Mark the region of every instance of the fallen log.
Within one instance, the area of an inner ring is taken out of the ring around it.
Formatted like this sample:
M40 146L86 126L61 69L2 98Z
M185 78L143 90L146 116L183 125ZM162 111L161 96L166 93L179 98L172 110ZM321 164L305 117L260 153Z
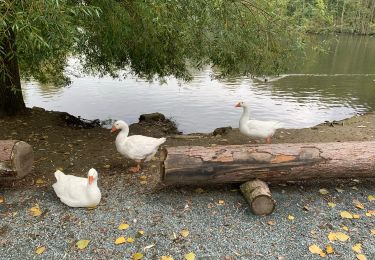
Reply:
M239 183L257 179L268 181L295 181L311 179L346 178L361 178L375 177L375 141L369 142L347 142L317 143L278 144L260 145L229 145L209 147L195 146L167 147L161 151L160 166L162 182L166 184L190 184L199 185L221 183Z
M268 215L272 213L275 209L276 201L272 197L270 190L268 186L265 182L258 180L249 181L241 185L240 188L243 195L249 204L251 209L254 214L259 215Z
M23 177L31 171L33 163L34 158L33 151L31 146L25 142L16 140L0 140L0 175L1 179L10 180L18 179Z

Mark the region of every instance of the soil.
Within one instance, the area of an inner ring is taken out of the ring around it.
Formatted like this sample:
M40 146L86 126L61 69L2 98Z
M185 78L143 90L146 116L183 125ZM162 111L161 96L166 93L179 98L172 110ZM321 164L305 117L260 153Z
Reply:
M0 119L0 139L14 139L26 141L34 147L35 159L33 172L23 179L10 182L0 182L0 186L11 186L15 189L23 189L34 186L36 181L39 177L49 185L55 181L53 173L56 169L60 169L69 174L85 176L89 168L94 167L102 176L108 176L105 183L110 186L112 181L117 181L113 177L119 174L124 174L130 181L134 178L134 174L128 174L127 169L134 163L119 155L115 147L115 134L111 134L109 129L98 127L98 121L90 122L86 121L82 124L73 117L65 113L49 111L39 108L34 108L19 116ZM375 111L336 122L327 122L311 128L299 129L279 129L274 136L272 143L292 143L358 141L364 141L375 140ZM166 146L197 145L245 144L264 141L252 140L241 134L238 129L225 128L217 129L210 134L195 133L186 135L180 134L173 123L161 115L160 117L140 117L140 122L130 126L130 134L140 134L157 137L167 136ZM157 162L154 161L145 165L144 172L149 174L156 172L151 168L157 168Z

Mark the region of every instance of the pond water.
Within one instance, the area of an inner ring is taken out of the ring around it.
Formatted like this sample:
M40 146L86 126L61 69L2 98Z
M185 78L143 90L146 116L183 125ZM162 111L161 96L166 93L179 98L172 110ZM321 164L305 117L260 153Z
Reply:
M305 64L297 66L297 70L276 78L271 78L266 82L262 79L238 78L220 81L211 79L212 71L208 68L195 74L193 81L186 83L168 77L166 84L153 83L131 76L121 80L104 77L85 76L72 79L72 85L63 88L41 85L35 82L23 83L25 101L28 107L37 106L48 110L63 111L88 119L122 119L130 123L137 122L139 115L145 113L160 112L174 119L183 133L202 132L212 132L216 127L229 126L238 127L238 121L242 111L233 107L239 101L248 101L251 106L251 116L256 119L281 121L286 128L298 128L309 127L328 120L340 120L362 112L375 110L375 37L341 36L330 42L331 50L327 53L311 53Z

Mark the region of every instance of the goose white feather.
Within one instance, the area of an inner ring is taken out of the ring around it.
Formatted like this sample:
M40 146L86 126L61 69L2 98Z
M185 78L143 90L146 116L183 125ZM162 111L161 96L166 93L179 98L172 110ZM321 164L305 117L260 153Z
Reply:
M282 123L277 121L271 121L251 120L249 119L250 113L248 104L244 102L240 102L235 106L237 107L241 107L243 108L243 112L240 119L239 124L239 129L241 133L249 137L254 138L265 138L267 143L270 143L271 139L275 132L278 128L282 127Z
M71 207L92 207L96 206L100 203L101 197L101 193L99 187L97 186L98 174L96 170L92 168L88 173L88 178L84 178L71 175L66 175L62 172L58 170L54 174L57 181L52 186L56 194L60 199L63 203Z
M166 141L166 138L156 138L140 135L136 135L128 136L129 132L129 127L123 120L118 120L113 124L111 132L114 132L118 130L121 130L119 134L117 135L115 143L117 151L122 155L130 159L134 160L138 163L137 167L140 167L139 162L149 161L156 153L160 145Z

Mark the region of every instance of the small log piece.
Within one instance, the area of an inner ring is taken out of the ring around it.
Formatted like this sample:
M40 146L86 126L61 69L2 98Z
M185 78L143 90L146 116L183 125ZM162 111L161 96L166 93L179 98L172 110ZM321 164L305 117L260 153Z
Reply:
M254 214L259 215L269 215L274 211L276 203L272 196L269 188L267 184L260 180L252 180L254 181L249 181L241 185L240 188L243 195L249 204L251 209Z
M4 180L10 180L19 179L31 172L34 158L33 150L31 146L27 143L22 141L14 140L0 140L0 178Z

